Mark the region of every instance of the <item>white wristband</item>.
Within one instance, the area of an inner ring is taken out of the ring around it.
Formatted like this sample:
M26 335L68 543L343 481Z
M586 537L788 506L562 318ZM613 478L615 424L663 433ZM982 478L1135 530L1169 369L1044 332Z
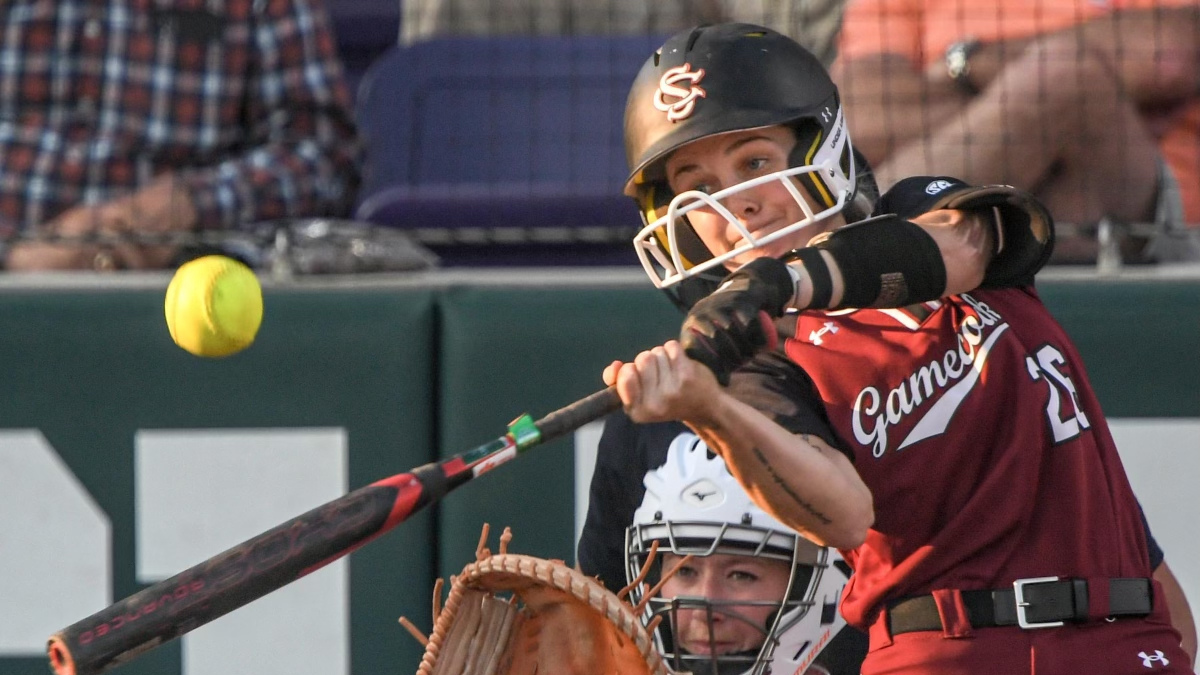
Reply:
M805 309L799 306L800 300L802 293L802 287L804 276L792 263L787 265L788 272L792 280L793 288L793 294L786 304L786 307L796 309Z

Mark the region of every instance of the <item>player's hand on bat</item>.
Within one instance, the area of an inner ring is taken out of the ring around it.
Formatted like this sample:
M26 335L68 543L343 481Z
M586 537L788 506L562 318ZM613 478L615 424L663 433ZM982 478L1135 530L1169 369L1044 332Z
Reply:
M778 338L771 319L781 316L794 291L794 283L785 263L775 258L764 257L749 262L733 272L716 291L696 303L690 311L682 326L680 341L686 354L709 368L723 386L727 384L730 373L765 347L773 347Z
M714 405L723 394L712 372L702 364L688 358L679 342L669 341L663 345L641 353L630 363L615 361L604 370L603 379L606 384L615 386L625 410L634 421L641 423L675 420L700 422L709 418Z

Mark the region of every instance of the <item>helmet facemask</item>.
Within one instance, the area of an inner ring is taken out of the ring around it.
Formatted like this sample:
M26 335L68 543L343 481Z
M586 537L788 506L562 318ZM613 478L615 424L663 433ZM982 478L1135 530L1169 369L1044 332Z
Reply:
M653 525L636 525L628 531L628 563L639 568L646 566L652 544L657 540L659 557L649 562L649 570L642 581L631 590L631 600L640 603L664 575L661 553L665 551L702 558L714 554L763 558L785 562L789 574L784 592L777 597L757 599L721 599L691 596L662 597L661 592L645 601L646 608L643 620L649 624L657 619L659 623L654 634L658 649L673 672L690 672L694 675L748 675L768 672L776 651L783 646L797 649L785 637L813 609L820 576L829 568L828 549L814 547L796 534L786 535L779 531L756 526L702 522L666 522ZM710 643L706 653L692 653L680 644L680 612L702 612L708 624L707 636L730 635L713 625L715 620L748 626L762 637L756 647L743 651L716 653L717 645ZM770 608L765 621L752 619L747 613L759 614L758 608ZM802 647L812 646L807 639Z
M757 177L711 194L693 190L674 194L662 179L641 185L639 193L645 226L634 239L635 250L646 272L658 288L666 288L699 274L723 274L723 266L731 260L780 239L805 230L816 236L828 225L828 220L843 210L856 192L856 165L840 107L835 102L825 110L836 117L828 127L804 119L793 125L797 132L797 144L790 157L788 169ZM800 220L760 237L754 237L723 202L731 196L773 182L780 182L804 214ZM702 242L688 219L688 213L701 208L711 210L740 232L744 243L717 256ZM802 193L802 187L820 207L815 210Z

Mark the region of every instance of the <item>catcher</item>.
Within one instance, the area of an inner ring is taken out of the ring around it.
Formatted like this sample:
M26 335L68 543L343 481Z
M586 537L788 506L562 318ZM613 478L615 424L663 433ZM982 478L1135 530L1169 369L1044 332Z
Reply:
M643 617L653 628L656 643L670 670L701 675L761 675L766 673L816 675L858 673L863 655L836 606L850 570L835 550L813 544L779 522L755 504L718 457L695 434L682 433L670 444L665 463L645 475L646 492L626 536L627 574L633 598L648 608Z
M627 533L627 585L615 595L596 580L557 561L507 553L511 532L506 528L495 555L486 548L486 525L474 561L451 580L451 590L443 607L441 582L434 587L434 633L428 638L404 618L399 621L427 647L417 675L583 675L667 675L686 672L696 675L761 675L772 672L817 675L855 671L861 656L852 650L824 648L836 643L845 623L835 607L849 570L835 551L808 542L757 507L725 467L694 434L681 434L670 446L665 464L645 476L646 494ZM838 653L852 657L854 664L838 664Z

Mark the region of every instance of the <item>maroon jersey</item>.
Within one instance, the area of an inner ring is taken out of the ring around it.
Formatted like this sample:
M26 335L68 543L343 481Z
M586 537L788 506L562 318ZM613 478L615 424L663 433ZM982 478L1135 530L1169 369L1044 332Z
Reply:
M1031 288L977 291L921 306L930 312L924 318L907 310L863 310L840 312L806 312L785 317L783 350L807 375L788 374L796 389L809 389L810 405L823 405L832 431L873 494L877 518L862 547L843 553L855 569L841 608L849 622L866 630L885 601L939 590L1009 588L1015 579L1032 577L1150 577L1147 546L1136 503L1102 413L1074 346ZM826 430L801 428L780 403L771 411L787 429L829 437Z

